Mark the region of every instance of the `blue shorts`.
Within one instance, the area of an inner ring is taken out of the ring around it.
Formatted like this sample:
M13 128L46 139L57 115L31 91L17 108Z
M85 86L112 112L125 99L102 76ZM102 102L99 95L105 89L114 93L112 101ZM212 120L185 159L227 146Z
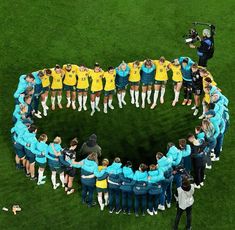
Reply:
M108 189L106 188L97 188L99 187L96 188L97 192L98 193L102 192L103 193L108 193Z
M153 85L154 79L154 77L150 76L152 77L149 76L147 77L142 77L141 80L142 86L149 86Z
M38 167L43 168L45 169L46 167L46 163L41 163L36 161L36 165L37 163Z
M40 94L44 91L43 90L42 84L36 84L34 88L34 94L37 94L35 95Z
M68 91L74 91L72 92L76 91L76 86L71 86L64 84L63 86L63 90Z
M29 162L31 164L35 163L35 156L29 149L25 148L26 158Z
M16 155L21 159L24 159L26 154L24 150L24 146L20 145L22 144L17 143L13 145L15 146L14 147Z
M64 170L61 166L59 162L57 163L58 162L54 163L49 163L49 167L51 171L57 171L55 172L59 174L62 173Z
M104 91L104 96L106 97L110 95L114 95L115 94L115 90L112 90L108 91Z
M136 82L130 82L129 80L129 85L132 86L139 86L140 85L140 81Z
M119 91L126 90L127 86L127 83L126 85L118 86L117 84L116 88L117 86L117 91Z
M47 87L43 87L42 90L43 93L47 92L51 89L50 88L48 85Z
M82 89L77 89L79 88L76 89L78 93L84 92L88 92L88 88Z
M167 80L159 81L161 80L155 80L154 83L154 85L158 85L165 86L167 84Z
M89 93L93 94L96 94L101 92L101 90L99 91L92 91Z

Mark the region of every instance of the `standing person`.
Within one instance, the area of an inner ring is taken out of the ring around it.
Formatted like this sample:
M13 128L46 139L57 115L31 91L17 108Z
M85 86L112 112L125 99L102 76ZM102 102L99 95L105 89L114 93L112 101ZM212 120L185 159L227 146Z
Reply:
M72 103L72 107L74 111L76 108L75 101L76 103L76 92L77 74L78 67L77 65L67 64L65 65L63 65L64 77L63 84L63 88L66 92L67 103L66 108L69 108Z
M182 154L182 160L183 166L187 173L190 174L192 166L191 161L191 148L189 144L187 144L186 139L179 139L179 149L181 150Z
M167 68L171 69L173 74L172 77L174 88L174 95L175 93L174 99L172 103L172 107L173 105L174 107L179 100L180 91L182 86L183 79L181 70L181 66L179 62L177 61L179 60L175 60L167 66L169 67Z
M80 112L82 109L83 108L85 112L87 109L86 105L87 99L87 95L89 86L89 82L88 78L89 76L89 72L87 68L83 65L81 65L78 67L77 74L77 86L76 86L78 94L78 100L79 106L78 111Z
M56 174L59 174L60 179L62 187L66 187L64 185L64 171L59 160L59 157L61 154L62 149L61 144L62 141L60 137L59 138L58 136L54 138L53 143L50 143L48 149L48 156L49 154L48 162L51 172L51 180L53 187L54 191L55 190L60 186L60 183L57 183L56 180Z
M204 152L206 144L204 140L205 139L196 139L194 135L195 134L189 134L188 137L188 141L189 141L191 145L192 155L192 165L193 165L195 188L200 189L200 187L204 185L204 181L205 163L206 157Z
M88 139L86 142L85 141L81 147L80 151L81 155L86 156L92 152L96 153L98 157L100 157L102 153L101 154L102 149L101 148L97 143L97 138L96 134L92 134Z
M149 215L154 216L152 215L157 215L157 211L160 200L160 195L162 192L161 181L165 179L162 171L160 170L158 170L158 168L156 165L152 164L149 167L150 171L148 173L148 207L147 211Z
M156 67L156 71L154 85L154 98L153 103L151 107L151 109L154 109L156 107L157 103L158 95L159 95L159 91L161 91L160 102L162 105L164 102L164 100L165 90L168 78L167 71L169 70L168 65L171 63L165 59L166 58L162 56L159 60L154 61L154 63Z
M40 76L42 84L42 90L41 99L41 103L43 110L43 115L46 116L47 116L47 111L49 108L46 103L47 103L48 96L50 88L50 78L52 71L49 69L45 69L41 72L43 72L43 76Z
M147 91L147 102L150 106L151 102L151 98L152 86L154 81L154 77L156 72L156 67L152 60L148 59L146 60L145 60L141 67L140 73L142 86L142 106L141 106L144 110L145 106L146 93Z
M131 104L135 104L138 109L139 107L139 92L140 78L140 71L142 64L143 63L136 60L132 63L128 63L128 65L130 68L129 82L130 86Z
M108 113L107 112L108 107L113 110L114 108L112 104L113 96L115 93L115 82L116 72L114 68L115 67L109 67L107 72L105 72L103 78L104 76L105 81L104 94L104 113Z
M130 69L128 65L123 61L116 69L116 80L117 94L119 106L119 108L122 108L122 105L126 105L125 98L126 92L126 88L128 84L128 80L130 73Z
M75 190L73 188L73 181L76 174L76 168L74 168L70 165L71 166L66 166L65 164L65 175L64 179L65 191L67 194L68 195L72 194ZM68 148L64 148L62 151L63 157L64 155L64 160L70 164L74 161L76 160L76 153L75 149L76 149L78 145L78 141L77 138L75 138L70 141L70 147Z
M186 105L190 106L192 102L192 83L191 70L191 66L195 63L188 57L181 57L177 59L181 66L181 69L183 77L184 96L184 101L183 99L182 105Z
M186 211L186 218L187 216L186 223L186 228L187 230L191 230L192 229L191 225L192 219L192 206L194 202L193 193L194 195L194 186L190 184L190 182L186 177L183 181L182 186L178 188L177 187L178 195L178 201L177 212L174 225L174 230L178 230L178 226L183 212Z
M63 85L62 81L64 77L64 72L61 68L60 65L57 64L53 70L52 71L51 75L52 79L51 90L51 101L52 105L51 109L54 110L55 110L55 106L56 94L57 96L57 100L58 106L61 110L63 108L61 103L62 99L62 93Z
M203 91L203 79L200 74L200 69L199 67L195 62L191 67L192 82L192 86L194 98L194 103L195 103L193 107L192 108L194 111L193 115L196 117L199 111L200 101L200 96L202 95Z
M98 202L100 206L101 211L103 211L105 206L109 205L108 204L108 197L109 199L108 192L108 183L106 178L102 180L96 180L97 196ZM98 170L101 171L104 169L106 169L109 164L109 160L105 158L105 159L102 160L102 165L98 166ZM104 196L105 203L103 203L103 198Z
M99 104L101 92L103 89L103 83L102 81L104 72L103 71L98 63L95 63L94 68L93 70L89 70L89 75L91 79L92 83L91 84L91 107L92 111L90 115L93 116L96 109L99 113L100 111Z
M172 166L172 162L171 158L168 158L163 155L163 153L159 152L156 155L157 165L158 163L158 169L162 171L165 179L162 182L162 192L160 196L160 203L158 207L158 209L164 211L165 209L165 202L169 208L170 207L172 198L172 190L173 174L172 176L173 171Z
M126 212L129 216L131 213L132 202L133 190L133 186L129 184L124 184L127 183L131 183L133 179L134 175L134 173L132 167L132 163L131 161L127 161L125 166L123 167L121 177L122 184L121 184L120 188L122 192L122 209L124 214L126 214Z

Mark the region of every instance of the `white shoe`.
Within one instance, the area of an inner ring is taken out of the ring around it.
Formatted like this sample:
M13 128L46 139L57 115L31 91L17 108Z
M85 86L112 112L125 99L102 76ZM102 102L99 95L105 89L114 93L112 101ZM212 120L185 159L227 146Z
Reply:
M74 193L75 190L73 189L72 188L69 192L68 190L66 194L69 195L73 193Z
M135 101L133 97L131 100L131 104L135 104Z
M104 108L104 113L107 114L107 108Z
M78 112L82 111L82 107L80 106L79 105Z
M169 208L171 207L171 203L167 203L166 201L166 205L168 209Z
M57 184L53 186L53 189L56 190L60 185L60 183L55 183Z
M150 108L153 109L151 110L155 109L156 105L154 102Z
M66 108L69 108L71 104L71 102L68 102L66 106Z
M45 176L43 176L42 179L43 180L47 177Z
M48 110L49 110L49 108L46 104L45 106L45 109Z
M47 109L43 109L43 115L46 116L47 116Z
M196 109L196 105L195 105L190 109L195 110Z
M204 182L201 182L200 185L201 187L204 186Z
M105 206L105 204L103 204L100 206L100 210L103 211Z
M122 101L122 104L125 105L126 105L126 103L123 99Z
M119 108L123 109L122 108L122 103L119 103Z
M176 104L178 102L175 100L173 100L172 104L173 108Z
M114 106L112 105L108 105L110 109L114 110Z
M150 104L151 104L151 99L149 98L147 98L147 103Z
M93 110L90 115L91 116L93 116L95 112L94 110Z
M159 214L158 213L157 210L153 209L154 216L155 215Z
M204 119L205 117L205 115L203 113L200 117L199 115L199 119Z
M145 103L142 103L142 106L141 106L143 110L145 107Z
M38 110L38 114L41 115L42 114L41 111Z
M139 104L140 103L136 102L136 108L139 108Z
M219 157L214 157L210 160L213 161L219 161Z
M86 105L83 105L84 112L85 111L87 111L87 109Z
M154 212L152 212L148 209L147 208L147 213L151 216L155 215L152 213Z
M197 115L199 111L200 110L196 109L195 110L193 114L193 116L197 116Z
M97 106L95 109L99 112L100 112L100 108Z
M160 103L163 104L164 102L164 98L162 97L160 97Z
M196 189L200 189L200 185L198 185L194 184L194 186Z
M220 152L224 151L223 150L223 147L221 147Z
M206 169L212 169L212 166L208 166L206 163Z
M164 211L165 210L165 206L163 205L158 205L158 209Z
M75 103L72 103L72 109L75 110L76 108L76 107Z
M39 181L38 180L37 185L42 185L46 183L46 181L41 181L43 180Z
M34 116L40 119L43 117L38 113L34 113Z

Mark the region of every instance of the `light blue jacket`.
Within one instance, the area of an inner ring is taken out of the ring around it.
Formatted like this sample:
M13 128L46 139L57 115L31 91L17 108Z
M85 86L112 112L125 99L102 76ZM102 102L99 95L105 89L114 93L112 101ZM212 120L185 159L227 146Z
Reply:
M30 83L25 80L26 75L21 75L19 79L19 81L17 89L14 94L14 98L19 98L20 94L24 93L27 87L29 86L33 86L34 85Z
M20 120L18 120L15 124L13 128L11 130L12 135L13 133L13 138L15 142L18 142L18 138L22 135L24 134L24 132L28 131L28 129L26 125Z
M43 164L47 162L47 158L51 159L50 158L50 156L48 154L48 146L45 142L41 141L39 143L38 141L35 147L35 150L33 152L36 156L36 162Z
M172 163L173 166L177 166L181 163L182 159L182 152L174 146L170 147L168 151L166 156L171 159Z
M148 178L148 182L154 184L152 183L156 183L165 179L165 178L162 171L160 170L155 170L153 171L149 171L148 174L150 178Z
M185 149L181 150L182 152L182 157L186 157L190 156L191 152L191 146L187 144L185 147Z
M172 164L172 158L168 158L164 156L162 158L157 161L158 167L158 169L162 171L163 173L169 169L171 168Z
M187 57L179 57L178 60L181 65L181 70L183 77L184 80L187 81L192 81L191 71L191 67L194 63L191 58ZM182 63L185 58L188 58L188 62L187 66L184 67L182 64Z
M40 71L36 71L31 74L34 76L35 80L35 84L39 85L42 84L41 78L38 76L38 72Z

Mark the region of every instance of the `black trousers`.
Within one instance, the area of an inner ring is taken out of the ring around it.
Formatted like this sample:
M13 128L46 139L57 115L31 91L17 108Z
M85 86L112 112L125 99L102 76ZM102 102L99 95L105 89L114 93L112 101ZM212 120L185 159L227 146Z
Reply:
M183 80L184 95L184 99L191 100L192 98L192 83L191 81L187 81Z
M191 206L187 208L184 210L180 208L179 207L178 205L177 210L174 226L174 228L172 229L177 230L178 230L178 226L180 221L180 219L184 211L186 211L186 229L189 230L191 229L192 215L192 204Z
M198 65L203 67L207 67L207 63L208 59L206 56L199 56L199 58Z
M196 185L200 185L201 181L202 183L204 179L205 166L204 159L202 158L194 158L193 161L194 177L194 181Z

